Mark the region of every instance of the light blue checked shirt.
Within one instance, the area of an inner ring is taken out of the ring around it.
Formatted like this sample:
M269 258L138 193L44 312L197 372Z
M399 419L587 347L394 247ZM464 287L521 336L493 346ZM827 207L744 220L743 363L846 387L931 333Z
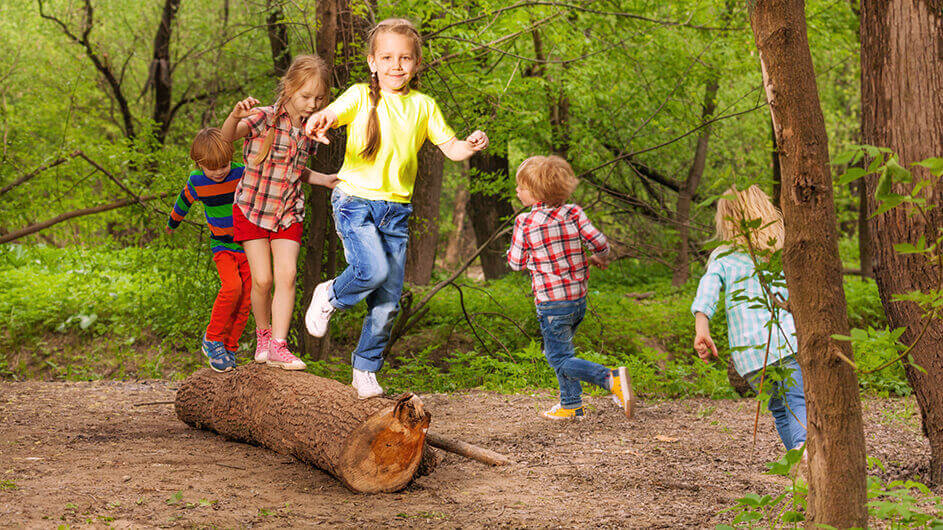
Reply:
M763 366L767 340L771 339L767 365L797 352L796 332L793 316L784 310L779 310L779 326L774 324L771 337L768 330L773 315L757 300L765 298L765 293L755 273L754 265L749 255L742 252L730 252L729 248L721 247L713 251L708 262L707 271L700 281L691 309L692 314L702 312L710 319L715 314L721 290L723 290L728 324L728 340L736 371L742 376L760 370ZM782 286L771 286L771 292L780 294L784 299L788 299L788 292L781 279Z

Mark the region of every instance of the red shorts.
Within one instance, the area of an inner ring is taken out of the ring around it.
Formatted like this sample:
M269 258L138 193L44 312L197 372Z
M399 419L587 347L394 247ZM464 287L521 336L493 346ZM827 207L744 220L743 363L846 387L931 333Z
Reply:
M288 227L274 231L264 229L254 224L247 219L239 206L234 204L233 207L233 221L234 241L241 242L259 239L275 240L278 239L286 239L301 244L303 229L302 223L297 222L292 224Z

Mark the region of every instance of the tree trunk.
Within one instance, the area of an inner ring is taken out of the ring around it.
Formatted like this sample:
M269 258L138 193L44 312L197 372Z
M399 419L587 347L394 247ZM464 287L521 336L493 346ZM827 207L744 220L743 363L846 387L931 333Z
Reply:
M154 93L154 106L152 118L157 129L156 136L159 143L163 144L165 138L171 122L172 97L172 70L170 62L170 43L173 21L180 4L180 0L166 0L163 8L161 20L155 38L150 74Z
M178 419L194 427L212 431L237 441L258 445L295 457L332 475L353 491L367 493L400 491L413 479L422 460L425 437L431 417L417 396L408 394L396 400L381 398L358 400L355 390L338 382L302 372L283 371L252 363L227 373L216 373L207 368L199 370L185 380L176 395L175 410Z
M771 154L773 189L773 196L772 198L774 206L781 207L781 201L782 179L781 169L779 148L772 120L770 122L770 129L772 149Z
M889 148L898 154L900 164L906 167L927 157L943 155L943 3L938 0L864 0L861 7L861 37L862 135L865 143ZM908 242L914 245L920 236L935 242L943 222L943 183L939 180L933 185L921 193L928 201L928 221L919 215L909 216L903 208L897 208L871 219L873 270L890 327L907 327L900 340L910 345L925 324L923 312L913 303L893 301L893 296L913 291L927 292L938 287L937 279L941 271L920 254L900 255L894 251L893 244ZM931 480L937 484L943 483L943 368L943 320L937 319L930 324L926 334L912 350L913 363L923 368L925 373L906 363L905 371L920 408L924 433L929 439L931 451ZM932 178L923 167L911 167L915 182ZM875 176L867 179L868 196L873 197L878 182ZM892 191L902 193L911 186L901 184ZM876 208L872 197L869 208Z
M425 285L430 282L434 268L438 241L438 224L444 162L444 155L435 145L426 141L418 154L418 169L413 198L413 213L409 223L409 240L405 270L405 281L415 285Z
M281 4L274 3L270 0L267 7L269 13L266 20L266 27L269 40L274 69L275 76L279 78L283 76L289 67L292 61L289 44L287 27L284 22L284 14Z
M314 186L306 199L305 234L305 249L302 276L302 307L306 308L318 283L333 277L336 270L337 237L333 219L330 198L331 191L321 186ZM327 173L336 173L342 165L346 141L346 136L343 131L335 129L329 132L330 144L320 145L317 153L311 160L310 165L316 171ZM314 337L307 332L303 318L299 318L296 323L302 349L309 358L315 360L326 360L331 356L330 333L321 338Z
M867 524L865 450L858 384L854 371L840 357L852 358L850 343L831 339L833 334L849 334L837 239L837 232L826 134L807 37L803 0L758 0L752 3L751 21L781 160L783 181L781 204L786 228L783 256L783 265L790 293L789 303L797 324L798 359L802 369L807 403L808 437L806 447L810 465L809 525L828 524L838 528L863 527Z
M462 184L456 194L453 211L453 223L455 231L448 241L444 263L446 269L452 271L462 260L462 253L466 245L473 237L467 217L468 204L470 197L467 187ZM466 169L463 173L463 177L468 174L466 161L465 165Z
M481 152L470 158L471 178L478 189L471 193L468 205L477 246L486 242L501 225L504 219L513 214L513 209L508 199L500 190L501 183L508 178L508 163L507 155ZM510 236L497 238L482 252L480 258L485 279L498 279L509 272L505 253L510 243ZM499 191L490 191L497 187Z
M869 211L869 206L867 186L866 182L862 180L856 183L856 188L858 196L858 242L860 269L862 277L873 278L872 253L872 244L868 219Z
M681 189L678 198L676 214L676 219L679 231L679 251L672 281L673 286L681 286L688 280L690 271L689 260L689 232L688 227L692 198L704 173L711 126L707 124L701 131L698 137L694 158L685 183ZM706 85L701 121L706 122L713 115L715 108L715 100L719 85L716 77L711 77Z

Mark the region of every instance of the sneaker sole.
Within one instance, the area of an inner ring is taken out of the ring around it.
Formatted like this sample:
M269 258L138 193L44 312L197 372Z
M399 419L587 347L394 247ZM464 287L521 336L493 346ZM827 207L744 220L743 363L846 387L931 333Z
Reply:
M315 301L317 300L320 288L323 284L319 284L313 292L311 302L310 302L305 314L305 325L309 334L315 337L320 338L326 334L327 330L327 325L324 330L318 330L313 323L317 320L315 313ZM328 287L325 287L326 290L330 285L328 283Z
M635 396L632 394L631 383L625 367L619 367L618 372L620 379L620 388L625 402L623 405L624 411L627 418L632 418L634 412Z
M540 417L553 421L583 421L586 417L585 415L581 416L564 417L560 417L547 415L542 413Z
M289 370L304 370L307 366L303 363L299 365L294 365L291 363L287 363L269 360L264 362L269 366L277 367L282 369Z

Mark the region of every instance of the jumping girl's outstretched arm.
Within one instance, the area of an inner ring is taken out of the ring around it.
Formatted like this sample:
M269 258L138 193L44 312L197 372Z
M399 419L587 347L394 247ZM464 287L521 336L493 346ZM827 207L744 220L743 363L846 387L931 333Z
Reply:
M489 144L489 140L486 134L480 130L476 130L463 141L458 140L454 138L438 146L445 156L453 161L461 161L469 159L473 154L486 148Z
M258 100L252 97L249 97L236 104L233 110L225 120L221 128L223 138L230 142L243 138L249 134L249 124L242 123L242 119L250 115L252 108L260 103Z
M310 116L305 125L304 131L306 135L323 144L330 144L329 140L326 135L327 131L336 125L338 118L336 114L331 109L323 109Z

